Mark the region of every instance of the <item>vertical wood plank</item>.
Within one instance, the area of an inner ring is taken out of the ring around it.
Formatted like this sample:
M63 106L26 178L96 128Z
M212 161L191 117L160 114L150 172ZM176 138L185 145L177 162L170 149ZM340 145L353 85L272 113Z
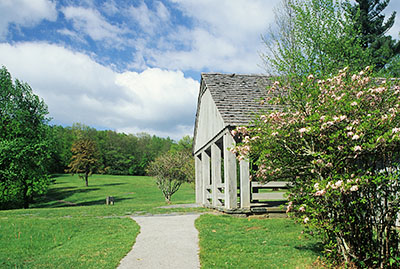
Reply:
M218 193L219 195L218 187L221 183L221 151L219 147L214 143L211 146L211 163L212 179L211 177L212 185L212 196L213 194L212 202L213 206L221 206L221 202L218 199Z
M196 203L199 204L203 204L203 192L204 194L203 187L202 168L201 154L197 154L199 155L195 156L195 178L196 198Z
M241 208L250 208L250 179L249 162L246 160L241 160L240 163L240 200Z
M223 138L224 156L224 170L225 192L225 208L230 209L237 208L237 184L236 157L233 153L228 150L235 146L235 142L233 138L230 133L226 133Z
M202 193L203 191L203 196L202 201L203 205L205 205L209 204L208 200L207 199L207 195L208 193L207 188L210 184L210 156L204 151L203 151L201 156L202 158L202 174L203 182L202 186L203 188Z

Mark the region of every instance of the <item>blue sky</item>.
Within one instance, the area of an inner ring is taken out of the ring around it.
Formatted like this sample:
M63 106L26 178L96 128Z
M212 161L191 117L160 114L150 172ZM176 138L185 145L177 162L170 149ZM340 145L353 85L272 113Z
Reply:
M0 65L5 65L14 77L29 83L36 94L43 98L49 107L50 114L55 124L70 125L76 121L98 128L130 133L147 132L151 134L178 139L187 134L192 135L201 72L264 73L260 56L264 49L261 39L274 19L273 10L280 0L164 0L160 1L126 0L57 0L0 0ZM385 13L400 9L400 0L392 0ZM400 31L400 18L389 33L396 37Z

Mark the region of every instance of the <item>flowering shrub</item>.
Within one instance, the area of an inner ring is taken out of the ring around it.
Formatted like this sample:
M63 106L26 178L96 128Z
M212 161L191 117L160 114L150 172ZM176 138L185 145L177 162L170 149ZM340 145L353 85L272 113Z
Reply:
M279 109L267 111L258 117L250 128L241 127L233 131L233 135L239 136L243 142L231 151L238 153L238 158L250 158L253 164L253 176L262 181L286 179L294 183L288 198L287 211L307 226L319 232L322 237L327 255L340 263L344 262L363 267L400 267L399 238L394 226L399 209L400 141L400 88L396 80L380 80L369 78L370 70L367 68L359 73L351 74L345 69L340 71L338 75L325 79L318 79L311 75L301 81L277 82L269 89L264 103L278 105Z

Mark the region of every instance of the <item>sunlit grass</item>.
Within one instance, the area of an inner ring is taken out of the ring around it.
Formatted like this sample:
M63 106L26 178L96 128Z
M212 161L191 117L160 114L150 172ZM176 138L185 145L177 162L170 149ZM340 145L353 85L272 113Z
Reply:
M206 214L196 220L196 226L199 231L200 243L200 257L202 268L309 268L317 259L321 251L317 240L301 234L301 226L293 223L291 219L265 219L237 218L229 216L218 216Z
M116 268L120 261L132 247L139 230L139 226L127 216L134 214L163 213L174 211L193 211L193 209L163 209L158 207L166 204L161 192L157 187L153 178L145 177L95 175L89 179L89 187L85 187L84 182L76 176L62 175L56 178L47 195L33 204L31 209L11 210L0 211L0 268ZM172 203L194 203L194 189L188 184L183 186L173 197ZM105 205L106 196L115 196L115 205Z

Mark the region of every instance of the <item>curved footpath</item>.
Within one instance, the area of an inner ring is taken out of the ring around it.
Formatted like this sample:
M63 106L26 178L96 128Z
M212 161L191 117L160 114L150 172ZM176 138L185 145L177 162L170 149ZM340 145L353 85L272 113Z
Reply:
M172 268L177 269L182 268L187 269L196 268L200 268L200 264L198 254L199 250L198 243L198 232L194 225L194 221L201 215L197 214L188 214L186 215L166 215L144 216L138 216L132 217L140 226L140 232L132 249L121 261L118 269L138 268L143 269L149 268L154 269Z

